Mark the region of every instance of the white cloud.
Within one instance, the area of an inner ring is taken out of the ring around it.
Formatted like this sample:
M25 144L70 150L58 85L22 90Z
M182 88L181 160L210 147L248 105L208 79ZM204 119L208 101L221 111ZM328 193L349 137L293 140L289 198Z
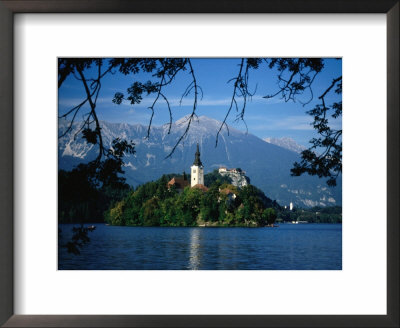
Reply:
M219 98L207 98L198 99L198 106L229 106L231 102L231 97ZM189 96L182 99L179 97L173 97L167 98L169 103L171 107L188 106L193 106L194 99L193 95L189 95ZM247 100L250 103L257 103L272 104L281 103L284 101L276 97L271 99L267 99L262 96L254 96ZM82 102L84 98L60 98L59 101L59 105L72 108ZM152 105L155 99L154 95L152 97L144 97L139 105L137 103L135 107L148 107ZM103 105L118 106L112 102L113 97L100 97L96 100L98 105ZM156 106L166 106L166 103L163 98L160 97L158 101ZM128 107L132 107L129 100L123 100L120 106ZM240 103L242 99L237 97L237 101Z
M256 116L246 117L247 120L253 120L259 122L255 124L251 124L253 130L309 130L313 130L313 127L309 124L312 122L312 118L309 116L298 116L276 117L268 117L268 115L263 116Z
M303 115L283 116L279 117L266 114L264 115L251 115L245 116L245 119L250 126L251 124L252 130L290 130L309 131L314 130L313 126L311 125L313 121L313 117L308 115ZM332 129L342 129L342 124L341 119L332 120L329 125Z

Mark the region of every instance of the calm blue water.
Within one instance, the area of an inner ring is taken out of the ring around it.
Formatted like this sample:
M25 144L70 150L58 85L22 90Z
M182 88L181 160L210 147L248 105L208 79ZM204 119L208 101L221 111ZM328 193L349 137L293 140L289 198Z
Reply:
M91 241L85 246L80 255L68 254L65 248L59 247L59 269L98 270L181 270L190 269L213 270L342 270L342 224L282 224L276 228L189 228L167 227L129 227L107 226L103 224L96 224L96 230L89 234ZM58 225L62 232L59 244L65 243L71 235L72 225Z

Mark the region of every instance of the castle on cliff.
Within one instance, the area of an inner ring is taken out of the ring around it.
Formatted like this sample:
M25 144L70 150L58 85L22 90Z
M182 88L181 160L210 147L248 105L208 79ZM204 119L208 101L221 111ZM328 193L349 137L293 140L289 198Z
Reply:
M240 188L245 186L249 184L249 179L245 174L247 173L239 168L228 169L225 167L220 167L218 171L221 176L227 176L232 179L232 184L235 186Z

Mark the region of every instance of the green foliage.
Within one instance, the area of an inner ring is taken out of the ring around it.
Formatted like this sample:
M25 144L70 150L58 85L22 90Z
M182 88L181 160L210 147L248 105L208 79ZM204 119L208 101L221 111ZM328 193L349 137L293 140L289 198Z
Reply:
M255 187L250 185L240 189L227 182L223 183L217 178L207 192L194 188L187 187L180 193L173 188L168 189L167 183L172 176L165 175L155 182L150 182L138 187L135 191L130 192L124 199L118 202L106 212L106 221L113 225L146 226L195 226L199 225L216 226L260 226L273 223L277 215L273 208L280 209L279 205L264 195L262 191Z
M143 225L148 226L155 226L159 225L159 220L158 218L160 214L159 199L156 197L154 197L149 199L144 203L142 207L142 211Z
M205 193L201 199L201 207L200 211L201 217L203 221L209 221L214 222L218 221L219 215L219 204L218 200L219 192L217 185L214 185Z
M277 216L277 215L276 211L272 208L268 208L263 211L262 219L263 217L264 223L265 223L270 225L275 223Z
M121 183L117 184L111 183L100 186L93 181L87 165L81 165L69 172L62 170L58 172L58 217L60 223L103 222L103 214L110 206L115 204L116 201L120 200L127 195L130 189L128 185Z

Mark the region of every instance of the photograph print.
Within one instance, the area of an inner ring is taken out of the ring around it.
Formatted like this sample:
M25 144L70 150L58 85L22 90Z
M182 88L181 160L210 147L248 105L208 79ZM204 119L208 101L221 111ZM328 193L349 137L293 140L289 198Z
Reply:
M58 270L342 270L342 58L58 58Z

